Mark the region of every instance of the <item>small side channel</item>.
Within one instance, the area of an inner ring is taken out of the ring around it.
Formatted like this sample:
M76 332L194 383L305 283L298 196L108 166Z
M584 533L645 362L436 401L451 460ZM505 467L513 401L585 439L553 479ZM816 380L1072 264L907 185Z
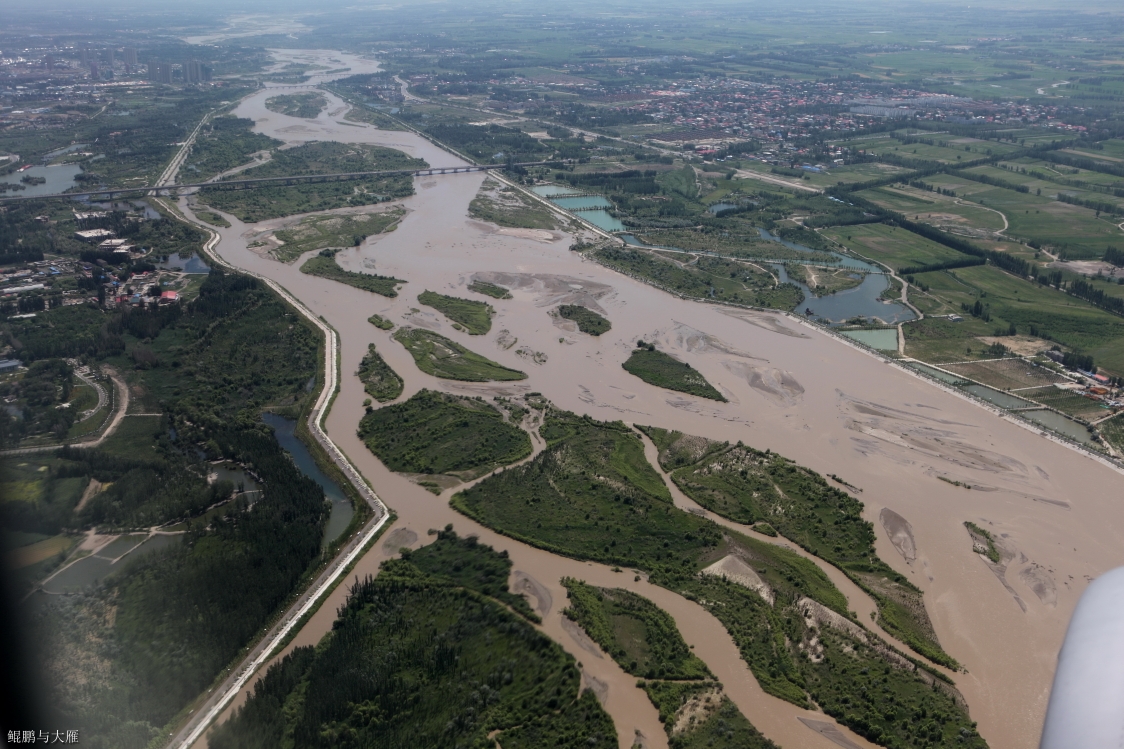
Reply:
M337 483L322 471L307 448L295 435L297 422L271 413L265 413L262 420L274 430L275 436L282 448L288 452L299 469L323 488L326 497L331 503L331 512L324 531L321 547L326 547L343 533L350 523L355 511L351 503Z

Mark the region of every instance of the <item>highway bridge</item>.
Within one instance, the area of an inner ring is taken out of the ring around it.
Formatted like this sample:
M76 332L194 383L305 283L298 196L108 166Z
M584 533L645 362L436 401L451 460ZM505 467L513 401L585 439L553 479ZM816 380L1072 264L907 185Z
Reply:
M125 196L152 196L165 195L177 190L200 188L209 190L224 189L243 189L307 183L351 181L376 177L399 176L420 177L504 169L512 167L549 166L557 167L564 164L560 161L528 162L440 167L430 167L414 170L391 170L252 178L223 180L198 183L174 184L159 186L109 187L91 191L58 193L44 195L0 197L0 203L32 200L94 198L111 200Z

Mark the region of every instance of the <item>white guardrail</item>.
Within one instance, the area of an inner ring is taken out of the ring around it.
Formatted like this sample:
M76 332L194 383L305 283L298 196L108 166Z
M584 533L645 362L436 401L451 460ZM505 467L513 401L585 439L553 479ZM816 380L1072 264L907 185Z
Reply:
M363 552L367 545L385 525L390 516L388 508L366 482L344 454L327 435L322 426L322 421L338 386L338 336L332 328L314 314L279 284L258 274L234 267L222 259L215 250L220 238L217 232L207 229L212 236L203 249L213 261L233 271L254 277L268 286L323 332L325 337L325 385L309 416L308 425L313 436L373 509L376 517L359 537L353 540L351 549L332 563L327 575L311 593L306 592L307 600L288 616L284 623L268 640L259 644L260 652L248 665L243 665L236 678L203 713L195 718L195 724L176 746L185 749L192 746L266 662L279 643L283 641L300 621L335 584L343 573Z

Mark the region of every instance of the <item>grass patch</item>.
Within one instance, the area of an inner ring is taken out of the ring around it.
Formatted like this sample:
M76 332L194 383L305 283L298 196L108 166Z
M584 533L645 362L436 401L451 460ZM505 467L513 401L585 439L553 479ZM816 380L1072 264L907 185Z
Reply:
M776 749L777 745L765 737L752 725L729 699L722 694L721 685L714 682L671 682L649 681L642 684L646 694L659 711L661 720L669 737L670 749Z
M360 245L369 236L379 234L393 229L406 212L400 209L368 214L315 216L305 218L297 225L287 229L276 231L273 236L283 243L269 253L277 259L286 263L294 261L306 252L330 248L338 249Z
M269 110L284 115L314 120L328 103L325 97L318 93L300 93L281 95L268 98L265 103L265 107Z
M468 287L469 290L498 299L509 299L513 298L510 292L504 287L494 284L478 280L474 280Z
M400 327L392 337L408 349L421 371L440 378L476 382L521 380L527 377L525 373L505 367L469 350L457 343L432 331L408 327Z
M1001 560L1001 556L999 551L995 544L992 534L988 531L969 521L965 521L964 525L968 531L974 543L974 551L984 554L992 563L998 564Z
M905 267L914 267L970 259L968 256L908 231L883 224L865 224L827 229L823 233L844 245L849 249L875 261L883 263L895 270Z
M705 664L691 653L670 616L646 598L622 589L599 588L571 578L562 581L567 590L569 605L563 614L578 624L629 674L650 679L692 679L713 678Z
M645 344L642 340L626 362L622 365L625 370L652 385L726 403L726 398L719 392L700 374L687 363L678 361L666 353L656 350L653 344Z
M231 224L219 214L212 211L201 210L195 212L195 216L205 222L214 226L225 228L230 228Z
M369 344L368 352L361 362L357 374L363 383L365 391L379 402L385 402L395 399L402 393L404 384L402 380L378 353L374 344Z
M594 336L599 336L611 329L610 321L593 311L583 306L577 305L561 305L557 310L560 317L575 322L581 332Z
M421 550L404 559L385 562L381 575L356 583L332 630L319 648L301 647L270 668L244 707L209 737L213 749L253 746L319 746L325 734L345 728L356 744L386 746L486 746L493 736L507 749L550 746L566 749L616 745L614 724L591 693L580 694L581 675L572 656L507 608L509 599L497 574L506 562L489 549L448 537L436 541L434 551Z
M405 402L378 409L364 416L359 425L358 433L372 452L391 470L408 473L477 475L524 458L532 452L530 438L523 430L505 421L500 411L484 401L421 390Z
M502 227L552 230L558 228L559 220L549 208L514 188L500 185L496 180L488 179L482 185L477 195L469 204L469 217L492 223Z
M648 230L636 235L641 242L657 247L667 247L689 251L709 252L738 258L803 261L808 262L833 262L837 259L825 252L810 252L795 250L775 241L763 239L753 226L723 226L700 229L678 229ZM793 239L800 242L804 236ZM802 244L815 244L811 240ZM813 234L809 231L803 234Z
M649 251L628 248L606 247L592 253L591 257L609 267L673 293L692 298L725 302L754 307L792 310L803 300L803 292L793 284L778 284L773 276L749 265L725 258L682 256L682 262L663 257Z
M460 324L472 335L483 335L490 331L494 309L487 303L444 295L426 290L418 296L419 303L436 309L451 320Z
M334 280L363 290L372 292L392 299L398 295L397 287L407 281L391 277L349 271L340 267L335 259L334 254L328 256L320 255L310 258L300 268L301 272Z
M368 322L383 330L390 330L395 327L394 323L378 314L373 314L368 318Z

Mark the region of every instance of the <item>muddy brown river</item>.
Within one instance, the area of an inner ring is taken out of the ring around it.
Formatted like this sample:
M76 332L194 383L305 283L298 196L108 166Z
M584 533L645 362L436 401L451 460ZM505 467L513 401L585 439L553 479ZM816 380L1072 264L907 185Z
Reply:
M1092 578L1124 562L1124 504L1117 470L787 316L680 300L569 252L570 237L509 233L467 218L467 208L486 176L474 173L418 178L415 195L398 203L409 211L396 230L337 256L342 266L408 280L393 300L299 272L300 260L288 266L246 248L253 234L293 219L244 225L231 216L216 251L226 262L276 280L340 333L342 388L325 423L329 434L399 517L352 575L372 574L396 548L428 543L427 531L447 524L511 554L514 586L545 614L543 630L582 663L587 680L614 719L623 749L639 738L646 747L668 746L655 709L629 676L587 640L561 624L566 595L558 580L566 575L636 591L665 608L747 718L767 736L786 748L838 746L797 719L832 720L763 694L722 625L694 602L607 567L565 559L495 534L450 509L447 492L439 497L385 468L355 435L366 395L355 373L371 342L406 382L403 399L423 388L488 396L539 391L560 407L601 419L653 425L776 451L823 474L835 473L860 489L866 518L876 525L879 555L921 588L940 642L968 670L954 677L982 734L995 749L1019 749L1037 744L1059 647L1078 597ZM264 109L268 88L244 101L234 114L255 119L256 130L291 143L327 139L397 148L437 166L455 166L461 161L415 134L339 124L347 106L333 95L316 121L287 117ZM526 371L529 379L515 384L470 384L438 379L420 372L404 348L366 320L373 312L403 324L431 328L506 366ZM648 386L621 368L638 338L651 341L694 366L730 400L722 404ZM489 301L497 312L488 336L468 336L415 298L426 290L463 296L474 276L511 287L513 299ZM612 330L597 339L556 325L548 310L569 300L596 306L612 321ZM990 530L1013 558L1004 569L992 568L976 554L962 522L970 520ZM314 644L326 633L347 592L342 585L300 632L293 645ZM855 586L828 568L865 623L874 605ZM285 59L344 59L340 52L285 52ZM842 728L854 746L871 744ZM348 58L353 68L375 63ZM970 484L966 490L937 477Z

